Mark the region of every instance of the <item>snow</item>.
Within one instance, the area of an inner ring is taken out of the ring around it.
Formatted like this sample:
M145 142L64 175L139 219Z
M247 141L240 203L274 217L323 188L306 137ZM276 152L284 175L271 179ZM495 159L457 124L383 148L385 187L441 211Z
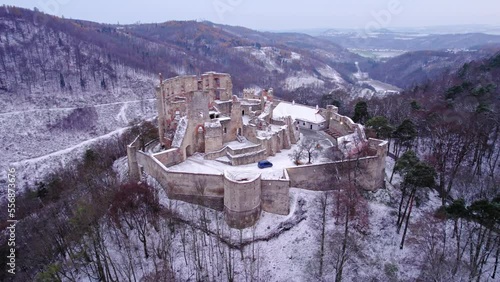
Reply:
M122 128L101 136L87 140L83 142L65 149L58 151L36 158L28 159L17 162L10 163L9 167L16 168L16 177L17 181L16 184L20 191L24 191L28 186L38 181L43 181L45 176L50 173L57 171L65 167L73 161L82 157L87 150L106 142L111 139L116 138L126 131L128 128ZM2 192L0 195L5 196Z
M218 120L222 122L226 121L230 121L232 119L229 117L219 117Z
M297 89L301 87L310 86L323 86L325 82L315 77L310 74L304 72L300 72L292 76L287 77L284 82L284 86L286 90L292 91Z
M291 59L294 60L301 60L301 55L295 52L291 52Z
M218 128L222 126L219 120L214 120L216 121L206 122L204 124L205 128Z
M260 100L254 99L246 99L241 101L241 105L248 106L260 106Z
M271 112L273 104L270 102L266 102L265 107L264 105L264 110L262 112L259 116L258 118L261 119L265 119Z
M271 156L266 159L273 163L273 168L259 169L256 163L248 164L247 165L233 166L214 160L206 160L203 158L203 154L196 154L190 157L184 162L168 168L173 171L196 173L213 174L219 175L227 171L230 173L240 173L245 172L258 173L262 173L262 177L265 179L280 179L283 175L283 170L286 168L295 166L288 155L292 152L296 145L294 145L291 149L282 151L274 156Z
M225 177L233 181L244 183L249 183L255 181L260 175L260 173L251 171L236 171L230 172L226 171L225 173Z
M100 144L115 140L129 127L129 121L133 121L138 119L153 120L156 115L155 99L108 103L85 107L86 108L69 107L42 109L34 109L24 112L16 111L0 114L0 143L2 147L2 156L0 160L0 165L7 167L15 167L18 172L18 186L26 189L36 181L42 181L47 174L57 171L74 160L80 158L86 150ZM73 122L60 126L67 119ZM86 113L79 116L74 113ZM5 169L0 176L6 171Z
M127 117L126 115L126 111L128 107L128 103L125 103L120 110L120 111L117 116L116 119L122 121L124 123L128 123Z
M164 239L162 232L172 235L165 246L177 281L192 281L194 276L195 253L201 254L201 260L210 276L203 279L207 281L227 281L225 262L214 250L229 252L228 245L233 246L232 252L235 277L233 281L252 281L248 277L253 274L261 281L334 281L335 271L332 267L332 248L339 247L344 225L333 214L336 208L336 191L330 192L325 228L327 236L324 279L319 280L312 275L318 266L318 254L320 249L321 211L320 200L325 193L294 188L290 188L290 211L286 216L262 212L255 226L241 230L230 229L225 222L223 212L213 210L179 201L169 199L164 191L155 180L148 176L147 181L158 190L158 197L163 208L173 210L178 219L173 226L169 218L159 218L159 231L150 226L148 233L148 248L158 247ZM422 264L426 261L425 253L429 243L417 237L420 231L420 222L433 220L427 216L439 207L440 203L437 193L429 192L429 198L413 209L404 250L399 249L402 234L397 234L395 226L397 207L401 191L388 183L387 188L375 192L366 192L369 225L364 233L358 232L352 225L350 231L355 247L348 249L349 255L343 273L343 281L419 281ZM124 227L124 239L130 247L130 252L127 257L122 246L115 240L120 234L106 226L107 220L103 220L103 234L106 238L105 246L119 273L121 280L128 280L126 269L134 265L136 280L143 280L145 276L154 272L158 261L151 257L145 260L141 243L133 230ZM265 170L233 171L231 178L238 180L252 179ZM115 169L120 176L126 171L126 158L115 161ZM388 267L395 270L392 274L387 271ZM388 168L393 163L388 157ZM222 268L211 272L217 265ZM198 241L192 240L196 234Z
M284 71L281 67L277 61L280 55L280 53L278 49L271 47L262 47L259 49L249 46L239 46L234 48L237 50L246 53L250 55L254 58L263 63L264 67L267 71L277 71L282 74Z
M325 119L319 114L317 109L302 105L284 102L280 102L277 106L273 111L273 118L278 119L284 118L290 116L291 116L293 120L299 120L318 124L325 122Z
M363 88L360 92L360 97L367 98L372 98L375 94L380 97L382 97L386 95L400 93L401 89L395 86L376 80L370 78L368 73L362 72L358 62L355 63L358 72L353 74L358 81L359 85L365 84L369 85L375 89L375 93L370 89Z
M172 142L172 147L179 148L182 146L182 143L187 130L188 125L188 121L187 117L182 117L180 120L178 125L176 131L174 138Z
M243 115L242 117L242 121L244 125L248 125L251 119L251 117L247 115Z
M339 73L328 65L323 66L325 67L319 68L316 70L323 76L328 78L341 85L346 84L345 80L343 79Z
M250 142L252 141L245 140L245 142L234 141L226 143L226 145L230 148L234 150L237 149L247 148L252 147L258 146L260 145Z

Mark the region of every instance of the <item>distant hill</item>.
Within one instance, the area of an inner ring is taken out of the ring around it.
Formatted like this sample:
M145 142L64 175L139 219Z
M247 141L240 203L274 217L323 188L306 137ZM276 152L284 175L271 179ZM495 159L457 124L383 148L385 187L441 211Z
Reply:
M481 60L490 56L500 49L500 48L484 48L471 51L421 51L409 52L399 56L389 59L385 62L376 65L368 71L372 78L406 89L435 79L443 74L456 71L466 63L476 60Z
M498 121L500 109L500 51L495 56L485 59L463 64L461 67L454 71L435 79L424 85L417 86L406 92L406 94L426 102L428 107L434 106L440 102L459 111L465 111L479 113L487 112L493 114Z
M366 34L362 34L356 31L349 31L327 30L319 37L330 41L350 49L385 49L411 51L430 50L457 49L468 49L474 46L478 46L490 44L500 44L500 35L487 34L481 33L465 33L443 34L430 34L414 32L407 32L384 30L380 30Z
M317 97L333 89L349 87L355 84L352 74L355 70L354 62L358 61L362 65L370 65L369 61L332 42L303 34L260 32L241 27L235 27L195 21L177 21L153 24L121 25L103 24L80 20L65 19L21 8L5 6L0 8L0 80L1 112L29 107L68 106L90 103L100 103L152 95L153 82L161 71L167 77L185 74L197 74L212 70L231 73L236 95L245 87L274 87L278 96L289 97L298 89L305 90L306 96ZM128 93L123 93L119 87L128 84L134 85ZM304 96L303 101L311 100Z

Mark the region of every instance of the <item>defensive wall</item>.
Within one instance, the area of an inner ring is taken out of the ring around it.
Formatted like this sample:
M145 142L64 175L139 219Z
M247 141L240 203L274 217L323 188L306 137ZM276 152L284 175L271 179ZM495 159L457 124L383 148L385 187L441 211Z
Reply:
M227 171L220 174L209 174L172 171L168 167L177 164L171 159L182 161L181 152L177 149L173 149L156 154L147 154L139 150L139 143L136 139L127 149L129 168L129 175L132 180L138 180L143 172L155 178L166 191L169 198L204 206L224 212L226 221L230 227L240 229L253 226L259 219L261 211L284 215L289 214L289 188L294 187L311 190L322 191L341 189L351 182L364 189L373 191L383 187L385 175L385 158L387 154L387 141L369 139L369 144L374 155L321 164L307 165L284 169L283 174L279 179L263 179L259 173L249 174L233 174Z
M315 120L320 120L320 127L327 129L329 134L336 138L338 148L344 157L341 161L295 167L284 169L282 175L267 179L257 172L249 174L228 171L212 174L175 171L169 168L184 161L194 153L204 153L205 159L215 160L235 166L253 163L274 155L298 142L300 122L298 116L295 121L291 115L273 115L279 103L275 103L272 89L264 90L259 94L252 90L245 90L242 99L232 95L232 83L230 74L210 72L199 76L183 76L164 80L160 77L160 84L156 89L159 118L159 139L164 150L159 153L145 153L139 150L141 145L137 138L127 149L130 181L139 181L142 175L147 174L156 179L165 190L169 198L205 206L224 212L228 225L235 228L246 228L255 224L262 210L282 215L289 214L289 188L294 187L313 190L328 190L339 189L353 184L365 190L376 190L384 186L385 158L387 154L387 142L366 138L363 126L355 123L348 117L338 114L338 108L329 105L326 109L307 108L304 116L314 115ZM230 147L232 142L244 143L248 141L256 145Z

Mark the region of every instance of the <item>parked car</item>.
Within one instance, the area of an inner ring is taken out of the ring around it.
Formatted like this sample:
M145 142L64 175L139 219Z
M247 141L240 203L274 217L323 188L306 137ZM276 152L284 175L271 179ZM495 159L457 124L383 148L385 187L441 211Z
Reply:
M268 168L273 166L274 165L270 162L266 160L263 160L258 162L258 167L262 169L264 168Z

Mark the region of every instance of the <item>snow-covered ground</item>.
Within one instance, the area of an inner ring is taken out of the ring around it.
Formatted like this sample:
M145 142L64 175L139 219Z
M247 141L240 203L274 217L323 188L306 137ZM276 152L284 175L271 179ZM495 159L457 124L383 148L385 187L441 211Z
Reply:
M85 150L99 144L118 138L131 123L141 120L154 118L156 114L155 99L140 100L101 104L79 108L73 107L29 110L25 112L19 111L0 114L0 143L3 151L0 166L16 168L19 188L43 180L44 176L65 166L72 161L83 156Z
M355 62L356 68L357 68L357 72L353 74L354 78L359 82L356 83L362 87L364 84L369 86L375 90L374 92L372 89L366 88L361 88L358 92L357 90L356 96L362 98L369 99L375 96L382 97L390 94L394 94L401 93L402 89L392 85L370 78L368 73L362 72L358 62Z
M325 82L315 77L310 74L302 72L300 72L292 76L289 76L284 82L285 89L290 90L294 90L301 87L310 86L323 86Z
M240 46L234 48L241 52L247 53L263 64L265 69L269 71L276 71L280 73L284 72L283 68L279 64L278 58L280 55L279 51L275 48L269 47L256 48L251 46ZM294 59L300 59L300 55L296 54Z
M168 168L173 171L196 173L215 174L222 174L226 171L234 175L246 173L261 174L263 179L279 179L283 177L284 169L297 166L293 162L289 155L299 146L295 143L291 148L282 150L274 156L270 156L266 159L274 165L271 168L259 169L256 163L237 166L233 166L214 160L205 160L203 154L196 154L190 157L185 162ZM332 146L332 142L325 136L319 132L307 131L307 137L317 141L319 143L325 148ZM318 163L326 161L328 160L321 157L312 163ZM233 142L228 145L235 147L239 146ZM305 139L303 134L301 140Z
M221 281L227 279L227 268L219 266L227 264L228 253L234 268L235 281L246 281L252 276L260 281L316 281L315 274L318 266L320 245L320 230L319 225L322 211L320 201L324 193L294 188L290 188L290 211L288 215L282 216L263 212L257 224L253 227L240 231L228 228L223 220L223 213L178 201L170 200L154 180L149 178L150 183L159 189L160 203L165 207L171 208L187 223L176 228L177 235L173 235L169 251L173 251L172 260L172 268L178 280L193 281L196 253L201 254L204 267L200 271L206 274L205 281ZM395 223L399 193L392 185L375 193L367 192L368 204L369 226L366 232L362 233L352 230L356 248L350 249L344 272L343 281L414 281L418 279L421 267L425 259L423 251L425 242L415 239L418 229L417 222L439 207L439 199L435 193L431 193L429 200L416 207L412 215L405 248L400 250L401 234L396 234ZM328 204L326 221L327 241L326 246L330 248L338 243L344 227L332 213L335 209L335 191ZM155 271L153 259L145 259L142 253L142 246L135 236L130 236L131 243L135 250L134 259L138 278ZM325 266L324 281L335 281L332 252L328 249L324 258ZM115 240L107 240L107 246L114 261L126 260ZM161 235L151 227L148 237L149 247L158 246ZM127 161L119 160L114 167L124 175ZM214 246L218 246L223 255L210 251ZM179 236L184 228L190 231L184 235ZM391 162L388 158L388 174L391 170ZM206 222L199 221L202 215L206 216ZM117 268L126 267L117 263ZM202 231L206 227L208 232Z
M327 65L325 65L325 67L317 69L319 73L323 76L333 80L335 82L339 84L340 85L345 85L346 83L345 81L338 72L329 66Z

